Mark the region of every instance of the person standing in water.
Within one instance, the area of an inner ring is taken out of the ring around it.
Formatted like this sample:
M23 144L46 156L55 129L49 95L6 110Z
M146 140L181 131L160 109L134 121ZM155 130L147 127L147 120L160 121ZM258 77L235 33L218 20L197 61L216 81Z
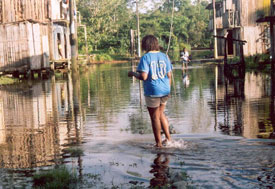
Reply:
M188 63L190 62L188 50L187 52L186 47L185 49L184 47L183 52L181 52L181 57L183 65L183 69L188 69Z
M147 108L150 115L152 126L153 131L156 143L156 147L162 147L163 143L166 143L172 140L171 139L168 121L164 113L164 110L170 93L171 87L172 65L167 55L159 51L160 49L157 38L152 35L146 35L142 40L142 48L146 53L142 56L137 68L137 72L130 71L128 74L129 77L134 77L138 79L143 81L144 94ZM164 133L166 138L163 142L161 139L161 129Z

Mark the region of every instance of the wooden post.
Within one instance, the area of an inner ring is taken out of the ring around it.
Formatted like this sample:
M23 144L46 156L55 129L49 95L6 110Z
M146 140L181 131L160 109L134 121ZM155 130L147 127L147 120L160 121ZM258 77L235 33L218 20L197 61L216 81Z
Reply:
M70 18L70 37L71 51L72 65L73 69L74 69L76 65L77 53L77 26L75 16L76 18L75 12L76 14L75 5L75 0L70 0L69 2Z
M213 6L213 35L216 36L217 36L216 25L216 13L215 0L212 0ZM214 58L217 59L218 57L217 43L217 39L218 38L214 37Z
M274 74L275 69L275 65L274 67L275 61L275 54L274 41L275 43L274 38L274 22L272 18L270 21L270 37L271 45L270 49L271 53L270 51L272 57L271 61L273 62L271 62L272 66L272 71ZM274 0L269 0L271 1L270 6L270 14L271 18L273 16L275 16L274 13L274 7L273 9L274 4Z
M240 58L241 64L244 68L245 66L244 52L243 49L244 43L240 42L239 45L240 43Z
M136 3L136 9L137 23L137 30L138 44L138 57L141 57L141 52L140 37L140 32L139 21L139 17L138 2L140 0L137 0Z
M87 36L87 32L86 25L83 25L84 30L85 44L85 49L88 62L89 60L89 54L88 49Z
M274 108L275 104L275 99L274 101L275 95L275 58L274 37L274 22L271 18L270 27L270 31L271 49L271 57L272 55L271 64L271 95L270 112L270 117L272 117L274 118L275 112ZM271 17L275 16L274 11L274 0L271 0L271 7L270 11ZM274 119L271 119L272 121L273 126L275 123ZM274 130L272 134L275 139L275 134Z
M227 38L224 38L224 66L227 67ZM215 38L216 38L216 37L215 36Z
M239 76L242 78L246 77L245 76L245 64L244 53L243 49L244 43L242 42L238 43L240 44L240 69L238 70L239 72Z
M131 57L134 57L134 30L131 29L130 32L130 37L131 51Z
M214 126L215 132L218 124L217 116L218 112L218 67L216 64L215 71L215 124Z

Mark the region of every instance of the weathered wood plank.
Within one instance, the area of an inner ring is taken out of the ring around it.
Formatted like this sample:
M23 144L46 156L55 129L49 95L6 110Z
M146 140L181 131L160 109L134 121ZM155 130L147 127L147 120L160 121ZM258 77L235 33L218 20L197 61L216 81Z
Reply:
M42 56L41 50L41 46L40 29L40 25L38 24L33 24L33 32L34 48L34 56L32 58L33 61L31 63L31 69L41 69L41 54Z
M1 0L0 3L0 23L4 22L3 21L3 1Z
M0 0L0 70L5 67L9 70L16 70L16 66L21 67L27 64L32 69L40 69L49 67L49 57L53 53L51 48L53 45L52 27L49 19L53 14L56 20L60 18L60 0L53 0L53 5L57 5L52 13L52 0ZM64 43L65 37L63 41L64 33L61 32L62 43Z
M10 9L10 4L9 6L10 2L5 0L5 7L3 8L5 8L3 12L4 12L4 22L8 22L9 21L8 16L9 18L9 14L7 10Z
M0 23L11 23L32 19L32 20L36 20L39 22L48 22L50 17L50 9L51 1L47 0L38 0L40 1L34 0L0 0Z
M4 38L5 38L4 34L4 30L2 25L0 25L0 67L1 67L3 66L5 62L4 61Z
M9 9L10 17L10 22L15 21L15 13L14 4L14 0L10 0L10 11Z

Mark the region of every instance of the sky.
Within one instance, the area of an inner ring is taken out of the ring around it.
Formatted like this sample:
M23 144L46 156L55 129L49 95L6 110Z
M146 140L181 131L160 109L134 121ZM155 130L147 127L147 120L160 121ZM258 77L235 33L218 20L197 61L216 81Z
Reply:
M166 1L168 0L139 0L139 2L144 1L145 1L145 5L144 7L140 6L139 7L139 12L141 13L145 13L149 10L155 9L159 7L160 5ZM135 10L136 12L136 4L134 3L132 3L131 6L134 12ZM191 2L195 3L198 0L191 0ZM207 0L209 3L213 1L211 0ZM173 0L170 0L170 2L171 4ZM133 2L135 2L134 0Z

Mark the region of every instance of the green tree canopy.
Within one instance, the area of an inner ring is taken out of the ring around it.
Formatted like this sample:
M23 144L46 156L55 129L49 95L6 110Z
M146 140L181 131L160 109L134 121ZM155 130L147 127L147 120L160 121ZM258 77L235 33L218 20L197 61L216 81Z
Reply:
M127 53L130 46L130 29L136 29L136 15L135 8L136 4L135 0L79 0L77 5L82 17L82 22L86 24L88 33L88 41L90 52L97 50L111 50L122 53ZM195 1L189 0L173 0L175 1L172 37L171 49L179 48L181 43L194 47L210 47L211 34L207 31L207 27L209 20L209 13L206 9L207 4L208 4L206 0L199 0ZM162 46L166 49L169 39L172 8L172 0L139 0L140 20L140 27L141 37L148 34L152 34L158 37ZM83 45L83 40L80 36L80 46Z

